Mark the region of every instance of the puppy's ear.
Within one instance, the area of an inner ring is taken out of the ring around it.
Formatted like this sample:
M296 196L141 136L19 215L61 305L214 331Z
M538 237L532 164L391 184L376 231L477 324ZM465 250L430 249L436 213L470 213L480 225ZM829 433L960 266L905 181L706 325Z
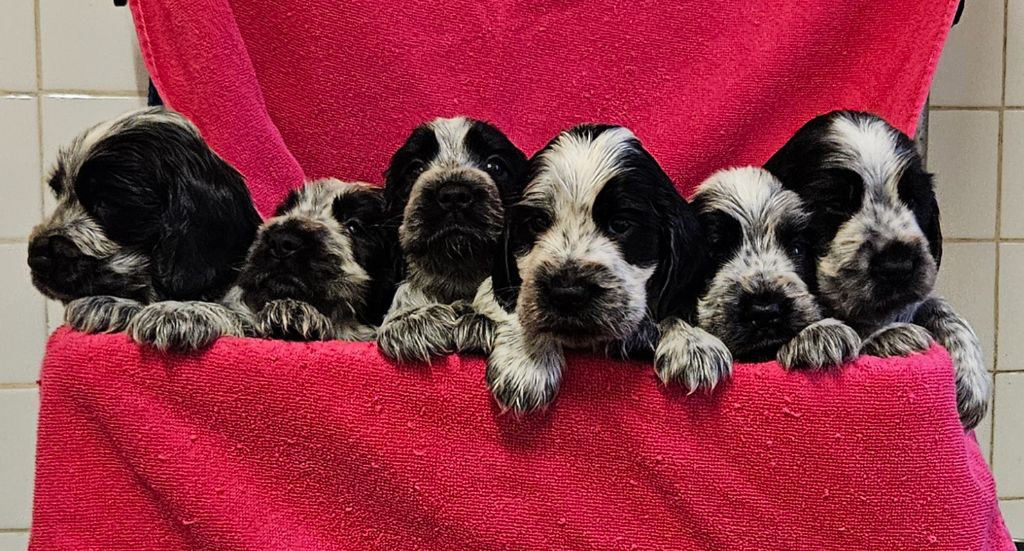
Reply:
M900 198L912 211L924 235L929 240L929 249L937 266L941 263L942 251L942 238L939 207L934 191L933 175L924 170L919 161L915 160L907 168L900 180L898 190Z
M370 274L371 282L363 310L357 313L360 321L372 325L380 325L392 301L395 289L401 276L401 258L397 234L397 225L389 214L382 190L378 189L367 189L344 194L336 198L332 206L332 215L341 223L348 226L352 234L353 253L358 264Z
M513 233L518 224L524 223L522 220L516 220L515 209L506 209L505 226L494 259L494 263L492 271L492 290L496 301L507 312L514 312L518 298L519 291L522 283L515 257L515 245L513 241Z
M709 264L708 252L700 225L694 207L677 195L668 199L659 242L660 246L658 265L651 279L651 309L656 322L674 315L686 320L694 319L696 303L705 279Z
M436 156L439 150L439 143L432 127L428 124L423 124L415 128L400 148L394 153L384 174L385 179L384 198L389 212L393 215L401 215L410 196L413 185L428 161Z

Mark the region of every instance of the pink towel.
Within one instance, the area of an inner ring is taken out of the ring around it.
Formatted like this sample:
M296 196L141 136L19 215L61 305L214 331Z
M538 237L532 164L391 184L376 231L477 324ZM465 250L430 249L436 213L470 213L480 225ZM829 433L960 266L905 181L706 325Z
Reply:
M428 366L399 368L381 359L370 344L310 344L226 339L204 354L169 358L131 345L124 336L86 336L61 329L52 337L43 369L32 550L224 550L425 549L976 550L1013 548L998 512L993 480L974 440L957 423L951 367L942 350L903 360L863 359L838 376L786 374L776 364L738 365L735 379L710 398L662 388L647 365L572 357L559 399L547 413L520 420L497 414L484 384L480 359L452 357ZM582 120L620 123L632 127L686 192L715 168L762 161L808 117L837 107L878 111L906 131L913 131L956 1L773 0L725 2L520 1L456 0L440 3L245 0L140 0L131 3L147 65L168 104L193 118L214 147L246 175L263 214L307 175L379 181L388 156L414 125L432 116L463 114L494 121L530 153L565 126Z
M224 339L207 353L171 358L133 346L124 336L88 336L63 330L54 335L44 367L32 549L39 550L424 550L620 549L767 550L1012 550L997 508L993 482L972 434L965 436L958 423L950 359L940 348L899 362L864 358L838 375L785 373L774 363L737 366L734 379L710 397L662 388L649 366L578 357L571 360L559 398L547 413L523 419L497 415L484 383L481 359L453 357L429 367L399 368L379 359L372 344L316 343Z

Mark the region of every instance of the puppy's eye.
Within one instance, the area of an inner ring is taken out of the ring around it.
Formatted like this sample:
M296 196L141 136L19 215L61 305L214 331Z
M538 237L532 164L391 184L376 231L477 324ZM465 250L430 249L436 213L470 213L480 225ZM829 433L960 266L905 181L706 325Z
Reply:
M409 163L406 169L406 175L411 178L415 178L422 174L426 169L426 165L423 161L416 159Z
M508 167L504 160L497 155L493 155L487 159L485 163L485 170L492 178L497 179L505 178L508 174Z
M623 218L615 218L608 223L608 231L615 235L624 235L630 232L637 225L633 221Z
M356 235L360 234L365 230L361 222L357 220L350 220L345 223L346 228L351 234Z
M789 254L794 257L802 256L804 252L804 248L802 244L795 243L790 245L789 250Z
M541 233L547 228L548 222L546 218L542 215L536 214L538 215L533 215L524 220L524 226L531 234L535 235Z

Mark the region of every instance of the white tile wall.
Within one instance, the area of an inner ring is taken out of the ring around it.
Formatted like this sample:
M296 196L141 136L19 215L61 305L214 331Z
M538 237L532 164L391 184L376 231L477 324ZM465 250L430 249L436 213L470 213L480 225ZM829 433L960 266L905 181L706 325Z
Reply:
M973 323L983 340L991 366L997 368L995 409L976 434L993 464L1006 519L1015 535L1024 538L1024 446L1020 428L1024 417L1024 322L1024 194L1024 0L969 0L962 23L952 31L933 87L929 155L930 169L937 171L947 245L939 288ZM60 145L88 125L143 104L145 80L127 10L112 7L109 0L5 0L0 10L0 164L8 182L0 223L0 312L14 313L0 316L0 349L6 352L0 367L0 523L0 551L25 549L29 519L37 391L30 384L36 379L45 333L59 323L59 307L47 307L28 285L24 259L25 236L40 213L41 179ZM1008 29L1004 46L1004 11Z
M0 331L0 348L4 353L0 365L0 551L26 550L30 518L38 392L35 386L46 337L61 322L60 304L46 302L31 286L25 259L28 233L51 201L42 183L59 147L89 125L144 105L146 78L132 29L129 10L114 7L111 0L1 0L0 5L0 165L3 169L4 200L0 202Z

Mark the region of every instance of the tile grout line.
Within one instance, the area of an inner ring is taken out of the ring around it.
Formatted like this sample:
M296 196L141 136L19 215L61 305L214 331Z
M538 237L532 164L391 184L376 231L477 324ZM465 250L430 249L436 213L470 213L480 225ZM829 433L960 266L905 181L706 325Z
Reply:
M18 383L13 382L9 383L0 383L0 391L11 390L17 390L36 389L40 386L36 383Z
M0 528L0 534L19 534L28 533L30 529L28 528Z

